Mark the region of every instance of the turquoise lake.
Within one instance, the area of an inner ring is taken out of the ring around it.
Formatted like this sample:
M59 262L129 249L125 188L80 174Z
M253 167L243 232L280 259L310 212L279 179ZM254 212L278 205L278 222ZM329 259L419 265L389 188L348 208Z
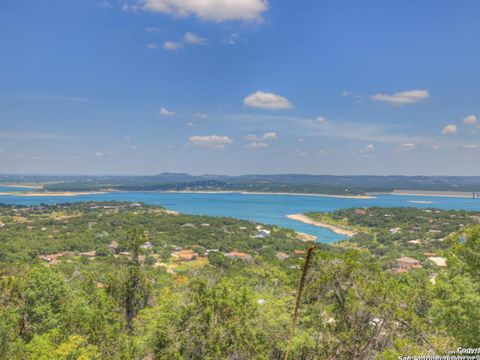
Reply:
M286 227L316 236L319 242L329 243L345 238L326 229L305 224L286 218L287 214L300 213L312 211L331 211L343 208L376 206L385 207L412 207L427 208L431 207L444 209L480 211L480 199L441 197L385 195L377 195L372 199L351 199L296 195L266 195L231 193L210 194L198 193L129 192L128 192L113 192L115 193L73 196L52 196L30 197L7 195L0 195L0 203L23 205L53 204L83 201L107 201L112 200L141 202L151 205L157 205L184 213L217 216L226 216ZM0 192L5 192L0 186ZM8 191L14 191L10 187Z

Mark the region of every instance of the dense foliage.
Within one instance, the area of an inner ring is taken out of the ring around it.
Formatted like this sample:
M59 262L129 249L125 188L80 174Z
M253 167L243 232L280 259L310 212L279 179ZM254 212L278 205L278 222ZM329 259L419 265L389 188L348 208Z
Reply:
M0 359L283 359L290 343L290 359L395 359L400 355L443 354L445 349L478 345L480 316L479 264L480 226L463 230L465 236L449 235L444 242L448 259L448 268L424 268L404 274L393 274L383 269L383 263L366 249L322 246L316 248L307 273L304 292L300 302L298 322L293 336L290 328L296 292L304 259L299 251L308 248L292 231L266 226L271 232L269 236L256 238L257 224L231 219L171 214L160 208L128 203L85 203L30 208L9 206L0 207L0 270ZM182 262L174 254L178 249L195 251L197 258ZM55 261L39 259L38 255L54 254L64 252ZM250 256L243 258L225 256L235 250ZM380 231L382 224L362 225ZM96 249L95 255L79 253ZM112 249L112 240L118 241L118 248ZM276 258L279 252L289 257ZM433 213L421 213L428 218Z
M480 212L444 210L430 208L426 209L412 208L390 208L372 207L367 209L343 209L328 213L311 213L305 214L315 220L333 224L356 231L356 235L338 245L345 246L353 246L367 249L374 255L388 262L402 256L408 256L422 260L426 259L425 253L440 253L449 247L445 240L448 235L473 225L480 224Z

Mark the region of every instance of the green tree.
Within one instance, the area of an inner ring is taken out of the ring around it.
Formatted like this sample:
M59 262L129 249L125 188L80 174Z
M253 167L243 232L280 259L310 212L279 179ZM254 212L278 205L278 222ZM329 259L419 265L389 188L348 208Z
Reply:
M125 310L126 328L129 333L131 333L133 329L133 320L140 309L144 308L147 304L149 293L149 289L146 278L143 273L139 259L141 246L146 240L146 235L144 230L138 227L134 227L129 230L127 236L127 248L131 254L131 259L128 266L128 274L125 286Z

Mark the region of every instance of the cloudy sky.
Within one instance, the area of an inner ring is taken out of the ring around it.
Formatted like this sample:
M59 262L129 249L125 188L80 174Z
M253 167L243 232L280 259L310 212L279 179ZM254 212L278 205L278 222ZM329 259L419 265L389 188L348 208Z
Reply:
M480 17L480 2L476 0L408 0L396 1L374 0L268 0L2 0L0 9L0 173L97 174L153 174L166 171L197 174L300 173L323 174L407 174L480 175Z

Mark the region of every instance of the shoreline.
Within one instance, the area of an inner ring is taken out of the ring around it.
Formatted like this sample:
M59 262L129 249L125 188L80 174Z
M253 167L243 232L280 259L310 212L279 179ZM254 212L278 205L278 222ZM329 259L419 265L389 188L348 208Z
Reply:
M376 197L369 195L339 195L327 194L305 193L299 193L277 192L260 192L238 191L206 191L198 190L200 191L188 190L181 190L177 191L173 190L168 190L164 191L155 191L153 192L174 193L180 193L217 194L233 194L256 195L271 195L294 196L309 196L337 198L354 199L373 199Z
M311 225L328 229L338 234L343 235L350 237L356 234L357 234L357 232L352 230L346 229L339 226L318 221L316 221L303 214L289 214L291 215L286 215L286 217L292 220L293 220L305 223Z
M8 196L31 197L40 197L44 196L55 197L68 197L86 195L97 195L106 194L109 192L0 192L0 196Z
M390 195L409 196L413 196L436 197L441 197L462 198L472 198L472 192L459 192L437 191L425 191L405 190L396 190L388 193L383 193Z

